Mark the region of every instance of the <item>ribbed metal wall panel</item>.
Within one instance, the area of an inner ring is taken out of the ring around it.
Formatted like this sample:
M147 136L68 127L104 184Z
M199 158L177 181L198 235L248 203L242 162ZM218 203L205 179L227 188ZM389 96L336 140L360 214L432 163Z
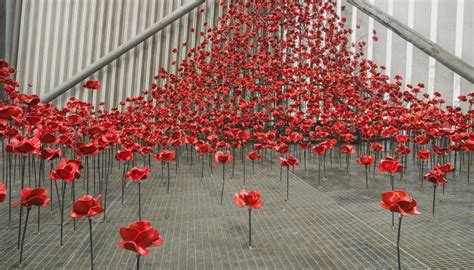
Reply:
M377 22L373 22L367 15L359 11L344 0L342 0L342 5L347 7L341 14L348 19L346 26L352 28L354 40L362 40L373 46L367 46L366 55L370 55L376 64L387 67L386 74L393 76L397 74L404 78L404 84L412 84L425 83L425 92L439 91L446 101L446 105L457 105L457 96L464 95L474 90L474 85L463 79L440 63L436 61ZM474 65L474 18L471 13L474 9L474 1L470 0L369 0L369 2L411 27L426 37L437 42L440 46L461 58L469 64ZM372 42L372 29L376 30L378 41Z
M31 0L23 0L19 43L18 70L17 80L21 83L20 89L25 92L43 95L121 44L184 4L186 0ZM127 97L138 95L143 90L149 87L161 66L171 72L176 72L176 65L172 66L170 62L184 59L189 48L194 47L203 40L199 35L202 25L206 20L212 28L219 8L219 0L209 0L199 7L205 9L202 14L195 9L124 55L89 78L101 80L102 87L99 92L94 92L93 97L96 106L101 101L106 101L107 107L116 106ZM72 96L85 100L90 99L92 93L78 85L55 101L56 104L62 106ZM170 53L174 47L180 49L177 54ZM182 46L184 42L188 43L186 47ZM28 82L34 86L28 87ZM190 32L193 27L196 31Z
M185 0L23 0L19 46L18 65L18 78L24 91L41 95L47 92L153 23L159 20L186 2ZM208 0L201 6L205 11L201 13L196 9L191 12L92 76L91 79L99 79L103 85L101 90L93 95L95 103L105 100L108 106L117 106L119 102L127 97L139 94L141 90L148 88L161 66L173 73L177 68L169 64L174 60L178 61L185 58L187 50L198 45L203 39L198 35L203 29L202 23L207 20L211 28L223 12L219 5L219 0ZM368 44L366 55L380 65L387 66L387 73L391 75L399 74L404 77L406 83L424 83L430 91L441 91L449 105L456 101L455 97L460 94L466 94L474 89L473 85L438 63L432 60L425 54L365 15L342 0L334 0L347 8L343 11L339 11L347 20L346 26L354 28L353 40L366 40ZM432 38L436 37L436 41L446 49L458 55L470 64L474 64L474 48L473 18L470 11L474 10L474 1L462 0L371 0L369 1L426 36ZM90 97L91 93L79 85L56 100L56 104L63 105L72 95L86 101ZM377 30L378 42L372 42L372 28ZM177 55L170 52L173 48L179 48ZM31 88L26 87L27 83L34 84ZM186 47L180 46L184 42L188 43Z

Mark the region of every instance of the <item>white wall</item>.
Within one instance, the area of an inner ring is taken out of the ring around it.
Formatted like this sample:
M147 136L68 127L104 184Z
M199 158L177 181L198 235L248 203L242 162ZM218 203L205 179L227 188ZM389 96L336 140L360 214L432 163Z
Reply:
M356 40L365 40L369 43L371 39L371 30L375 28L378 38L378 42L374 42L372 46L368 46L366 54L371 56L378 65L387 66L387 73L393 76L397 74L403 76L405 84L409 83L413 84L424 83L426 87L425 92L440 91L445 99L448 106L457 101L456 97L474 91L474 85L456 75L447 68L401 38L370 18L365 14L350 5L346 1L342 0L342 5L347 8L341 14L348 19L347 26L351 28L353 17L361 27L353 29ZM379 8L411 27L416 31L436 42L451 53L455 54L471 65L474 65L474 15L474 0L368 0ZM369 28L369 24L374 26Z

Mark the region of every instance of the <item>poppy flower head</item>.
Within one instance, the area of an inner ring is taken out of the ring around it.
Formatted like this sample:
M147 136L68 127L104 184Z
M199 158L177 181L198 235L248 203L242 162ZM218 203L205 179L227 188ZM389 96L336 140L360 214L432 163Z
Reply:
M9 105L0 106L0 119L7 120L20 119L23 114L23 110L20 106L12 104L7 104Z
M449 163L447 163L443 165L437 164L435 165L435 169L440 171L444 173L444 174L454 172L455 170L455 168L453 164L448 162Z
M139 181L146 179L149 175L150 173L150 169L147 167L134 167L127 172L126 171L126 176L128 180Z
M327 149L326 145L322 143L319 143L319 144L313 147L312 150L313 153L316 154L322 155L326 153Z
M14 154L38 154L41 147L41 143L38 138L34 137L30 139L26 137L20 141L15 139L12 139L12 150Z
M404 192L400 190L391 190L393 191L384 192L382 195L381 206L386 209L390 210L392 212L399 212L402 216L406 216L409 214L416 215L420 214L416 207L417 204L415 200L409 196Z
M67 182L73 181L74 179L78 179L81 175L79 170L80 170L79 164L74 160L68 160L64 158L63 158L58 165L56 169L57 170L51 170L50 174L50 178L53 180L63 180Z
M280 157L280 165L282 166L289 167L293 167L298 166L299 162L298 161L295 157L291 156L289 156L286 158Z
M356 152L355 148L351 145L346 145L348 144L344 145L340 148L341 153L346 154L352 154L356 153Z
M418 144L422 145L427 144L430 140L427 136L421 135L417 136L416 136L413 142L416 144Z
M444 177L445 175L442 171L435 169L427 173L424 177L427 181L432 183L436 185L441 185L447 183L447 179Z
M388 156L386 156L385 159L381 160L381 161L378 166L378 169L383 172L394 173L399 173L403 171L403 167L400 162L396 159L392 157Z
M221 151L217 151L214 156L215 163L220 164L228 164L232 162L233 158L230 153L230 151L226 151L226 153L224 153Z
M195 147L196 152L201 153L209 153L211 150L211 146L207 143L199 143L201 144L196 144Z
M384 150L383 146L379 143L375 142L371 144L370 147L370 151L379 151L379 152Z
M164 244L164 239L156 229L152 227L151 223L146 220L141 220L135 222L131 224L127 227L120 228L120 235L123 240L117 244L118 247L135 252L141 256L146 256L150 254L148 248Z
M90 143L87 143L81 142L77 144L76 149L76 153L80 156L89 155L94 156L98 155L99 151L99 148L97 147L97 143L94 141Z
M375 158L373 156L365 155L362 154L358 160L357 161L358 164L367 166L371 165L375 163Z
M431 154L429 150L427 149L423 149L418 152L417 158L423 160L429 159L431 158Z
M411 152L411 149L407 146L403 144L399 144L395 150L395 152L400 154L407 155Z
M104 210L101 205L102 194L101 196L100 193L96 199L95 199L90 195L85 195L76 200L73 204L70 216L73 218L80 218L85 216L89 218L93 216L97 215L103 212Z
M117 160L124 161L133 160L133 156L134 157L132 152L127 150L118 150L115 156L116 161Z
M399 143L404 143L409 141L409 137L404 135L399 135L395 136L395 141Z
M261 158L262 155L261 155L254 151L250 152L246 155L247 160L256 160L260 158Z
M247 191L242 189L239 193L235 193L234 198L234 200L238 207L242 207L246 205L252 208L256 209L260 208L263 204L264 202L259 192L255 190Z
M12 207L15 207L21 204L22 205L28 208L32 206L40 206L38 207L44 206L49 204L50 200L47 189L41 188L30 188L26 187L22 189L21 194L21 201L16 203L12 203Z
M4 202L7 196L7 191L4 184L2 183L0 183L0 202Z
M100 82L101 81L95 80L88 80L84 83L83 87L91 90L99 90L101 85Z
M176 152L171 150L162 150L159 154L155 155L155 157L154 158L163 162L169 162L175 160L176 156Z
M20 103L25 104L32 107L36 106L40 101L39 97L36 95L29 95L22 93L21 93L16 96L15 100Z
M49 161L49 160L53 160L61 157L62 153L60 148L45 148L43 149L42 149L39 155L38 155L41 159Z
M466 150L470 151L474 151L474 140L469 139L464 141L464 146Z

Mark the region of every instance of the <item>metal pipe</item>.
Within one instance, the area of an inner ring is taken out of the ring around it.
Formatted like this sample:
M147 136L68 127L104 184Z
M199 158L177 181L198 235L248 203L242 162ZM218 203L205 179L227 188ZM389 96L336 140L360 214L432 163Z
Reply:
M364 0L347 0L347 2L356 7L386 27L390 29L395 33L444 65L448 68L467 80L472 83L474 83L474 67L465 62L460 58L449 52L430 40L401 22Z
M94 63L73 76L51 91L41 98L42 102L48 103L69 90L77 84L81 82L92 74L109 64L128 51L159 31L163 29L201 4L205 2L205 0L193 0L180 7L159 21L149 27L118 47L99 59Z

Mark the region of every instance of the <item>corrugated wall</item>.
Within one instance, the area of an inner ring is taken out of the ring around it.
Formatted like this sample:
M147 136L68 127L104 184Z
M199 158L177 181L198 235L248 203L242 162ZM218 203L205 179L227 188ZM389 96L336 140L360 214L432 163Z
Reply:
M33 84L33 88L21 90L42 95L150 25L186 2L185 0L23 0L17 69L19 73L17 78L25 88L27 82ZM199 34L203 22L207 20L211 27L222 12L219 6L219 0L208 0L201 6L206 10L202 14L196 9L92 76L91 79L99 79L104 87L94 97L96 103L103 100L110 106L115 106L126 97L135 95L149 86L161 66L173 72L176 68L170 65L171 61L185 58L187 49L194 46L202 40ZM430 92L436 90L442 92L448 104L453 104L456 96L467 93L474 90L473 85L458 76L376 22L343 0L336 0L339 7L346 5L345 10L340 11L348 20L346 25L355 29L352 40L368 40L367 56L379 64L387 67L387 73L391 75L399 74L403 76L406 83L424 82ZM474 1L468 0L368 0L382 9L462 58L470 64L474 64L474 40L473 19ZM56 100L61 105L71 96L75 96L87 101L90 92L77 85L75 88ZM371 29L376 29L379 42L372 42ZM171 50L175 47L179 49L179 54L170 54ZM186 41L187 47L179 46ZM191 32L192 27L197 31Z
M186 0L48 0L23 0L22 9L18 62L18 79L23 86L23 91L43 95L73 75L149 26L184 4ZM139 94L141 90L148 88L161 66L173 72L176 66L170 66L171 61L182 59L186 54L187 49L199 43L203 39L199 35L203 22L207 20L210 27L220 13L219 0L210 0L144 42L92 76L91 79L100 79L103 88L93 96L95 102L105 101L109 106L115 106L126 97ZM91 93L79 85L57 99L57 103L62 104L72 95L86 101ZM179 48L178 54L170 54L173 48ZM31 83L33 87L25 90L26 83ZM205 8L203 13L197 12L200 7ZM187 41L187 47L180 46ZM189 30L195 28L194 33Z
M403 76L405 84L416 84L420 82L425 84L427 93L438 91L442 93L447 105L457 105L457 96L474 91L474 85L463 79L440 63L409 43L343 0L337 0L340 5L346 7L342 14L347 20L347 26L351 27L353 31L352 40L364 40L368 43L366 55L380 65L387 66L386 73L392 76L397 74ZM472 14L474 10L474 0L367 0L381 9L430 39L436 42L445 49L459 57L471 65L474 65L474 18ZM376 30L378 41L374 42L372 38L372 29Z

